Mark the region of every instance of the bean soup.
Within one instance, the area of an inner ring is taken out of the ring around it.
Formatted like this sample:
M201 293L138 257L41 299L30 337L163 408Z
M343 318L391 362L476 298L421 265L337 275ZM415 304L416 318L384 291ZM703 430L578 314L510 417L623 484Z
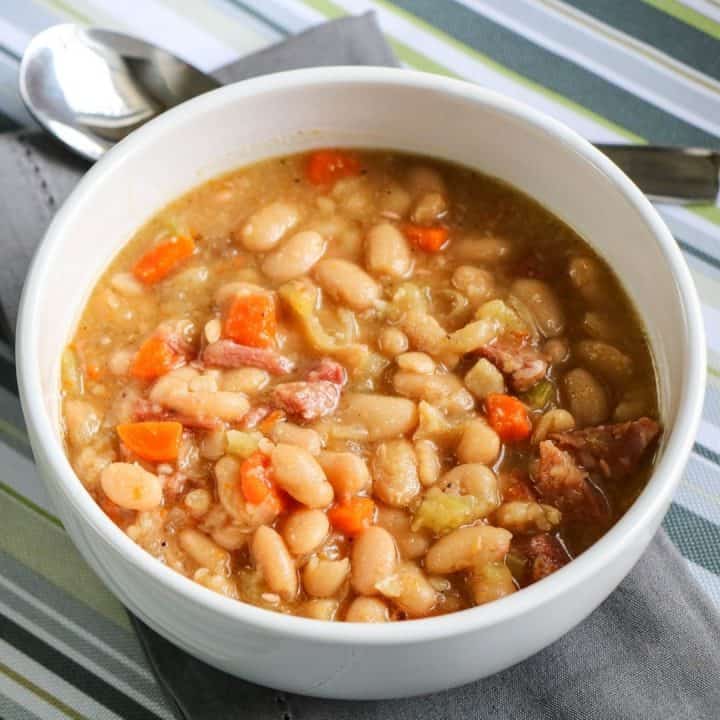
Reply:
M400 153L323 150L263 162L207 182L160 211L132 238L94 288L73 339L62 358L62 402L67 453L79 478L110 518L133 540L166 565L218 593L272 610L325 620L375 622L427 617L494 601L554 573L603 535L634 501L648 479L660 431L653 364L641 323L611 270L574 231L519 191L469 169Z

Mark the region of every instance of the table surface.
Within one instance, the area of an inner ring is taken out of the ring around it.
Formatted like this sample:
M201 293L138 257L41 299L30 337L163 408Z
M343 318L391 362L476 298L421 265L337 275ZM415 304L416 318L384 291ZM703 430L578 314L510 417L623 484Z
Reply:
M19 57L33 33L62 21L84 22L137 34L166 47L207 71L327 19L373 8L397 56L407 67L471 80L529 103L568 124L593 142L627 141L720 147L720 1L708 0L380 0L78 0L3 0L0 12L0 131L32 124L15 90ZM55 516L34 468L17 398L11 350L0 343L0 624L0 715L7 718L168 718L172 717L146 664L122 607L83 563ZM681 246L700 293L708 338L709 378L703 420L684 477L664 524L696 579L720 608L720 207L657 207Z

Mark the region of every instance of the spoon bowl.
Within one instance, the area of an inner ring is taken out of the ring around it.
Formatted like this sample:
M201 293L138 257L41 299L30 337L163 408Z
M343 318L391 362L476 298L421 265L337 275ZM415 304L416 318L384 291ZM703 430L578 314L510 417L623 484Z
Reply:
M41 125L68 147L91 161L95 161L108 149L139 126L168 109L188 99L217 88L218 82L170 53L140 39L119 33L95 28L85 28L72 24L60 24L44 30L33 38L22 58L19 76L20 93L30 112Z

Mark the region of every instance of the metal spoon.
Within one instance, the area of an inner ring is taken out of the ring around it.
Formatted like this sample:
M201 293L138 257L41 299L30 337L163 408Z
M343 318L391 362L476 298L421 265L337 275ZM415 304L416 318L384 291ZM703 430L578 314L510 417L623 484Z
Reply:
M19 84L22 97L29 110L41 125L68 147L91 161L97 160L105 151L140 125L171 107L219 86L218 82L169 53L145 41L119 33L69 24L50 27L34 37L24 54L20 68ZM596 146L618 164L651 199L673 203L716 202L720 189L720 153L705 149L602 144Z

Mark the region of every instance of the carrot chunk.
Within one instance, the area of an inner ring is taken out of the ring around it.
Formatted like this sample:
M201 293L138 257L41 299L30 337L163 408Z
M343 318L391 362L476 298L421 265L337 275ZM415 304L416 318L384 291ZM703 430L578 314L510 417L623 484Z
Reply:
M357 535L372 523L375 510L375 504L370 498L364 497L355 497L340 503L329 509L327 513L329 521L334 528L348 535Z
M326 149L313 152L310 156L307 163L306 172L309 182L315 185L329 185L343 178L358 175L361 168L360 162L355 154L345 151L334 149Z
M195 249L195 241L188 235L178 235L148 250L137 262L133 268L133 274L140 281L146 284L153 284L162 280L172 272L180 264L192 255Z
M153 462L168 462L176 460L178 456L183 428L180 422L170 421L145 421L117 425L116 430L120 438L126 447L141 458Z
M159 335L153 335L143 342L136 354L129 372L138 379L153 380L163 375L184 363L184 357L171 348L165 340Z
M403 233L409 242L417 248L426 252L435 253L440 251L445 245L448 239L448 229L443 226L423 226L410 223L406 223L402 228Z
M251 504L261 504L272 491L272 486L270 478L270 460L267 456L260 452L255 452L244 460L240 468L240 481L242 494L246 501Z
M286 416L285 412L281 410L273 410L266 418L259 423L258 427L260 431L266 435L270 434L276 424L285 420Z
M267 292L236 296L228 309L224 324L224 335L239 344L252 347L266 348L274 345L277 327L276 307L274 297Z
M485 406L489 424L498 434L503 442L515 442L524 440L530 436L532 427L525 405L515 397L503 394L494 393L487 396L485 400Z

